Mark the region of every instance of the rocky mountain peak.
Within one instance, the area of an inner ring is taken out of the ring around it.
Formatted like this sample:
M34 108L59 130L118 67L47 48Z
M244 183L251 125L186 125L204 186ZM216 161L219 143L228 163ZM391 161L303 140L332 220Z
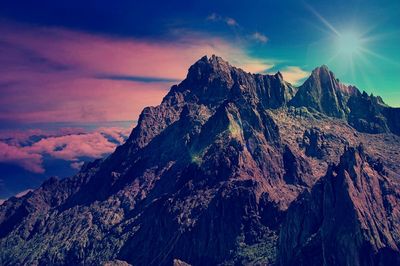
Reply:
M309 79L298 89L285 82L279 72L273 75L251 74L233 66L217 56L202 57L190 67L187 78L178 85L174 85L158 106L144 108L128 140L107 157L85 165L76 176L59 180L51 178L39 188L20 198L13 198L0 205L0 265L101 265L107 261L137 265L169 265L187 263L193 265L382 265L399 265L400 227L400 154L400 137L392 134L371 135L358 132L347 123L354 117L354 123L376 127L380 120L388 133L399 124L398 110L377 103L369 96L360 94L348 95L339 88L340 84L329 70L323 66L313 71ZM357 146L366 142L365 149Z
M330 71L327 65L322 65L318 67L317 67L312 71L312 75L319 77L320 76L330 76L330 75L334 76L333 72Z
M311 75L308 80L308 82L316 84L316 86L320 86L325 90L347 94L348 92L347 86L341 83L340 82L336 77L334 73L329 69L327 65L323 65L321 66L316 68L312 71Z
M311 76L299 88L298 92L292 100L291 104L297 107L304 106L334 117L341 118L345 118L347 113L346 104L347 100L353 93L354 89L343 84L336 78L332 71L330 71L326 65L319 66L313 70Z
M274 76L280 79L281 80L283 80L283 76L281 72L279 70Z
M358 92L359 93L358 89L354 86L350 85L346 85L340 82L333 72L329 69L327 65L321 65L321 66L314 69L311 74L310 78L312 78L314 82L319 82L324 87L327 89L333 88L332 89L341 93L348 96L352 95Z
M214 55L210 57L204 56L189 68L188 74L186 78L182 83L178 85L178 91L182 92L187 91L187 95L209 106L217 106L224 101L235 97L244 98L253 104L262 104L266 107L278 108L284 106L294 96L296 89L288 83L284 81L281 73L279 72L274 75L251 74L239 68L232 66L220 57Z
M212 74L216 75L220 75L229 79L229 75L233 67L229 63L225 61L220 57L213 55L209 58L204 56L192 65L189 69L186 80L197 81L201 81L207 78Z

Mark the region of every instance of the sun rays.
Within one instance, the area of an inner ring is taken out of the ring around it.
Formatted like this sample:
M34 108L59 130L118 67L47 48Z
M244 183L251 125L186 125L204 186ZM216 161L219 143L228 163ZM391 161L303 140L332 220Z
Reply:
M354 82L358 76L367 84L372 85L371 80L371 75L380 72L375 63L378 60L393 65L399 66L399 63L381 54L374 49L377 43L382 42L388 37L388 33L374 33L373 29L377 28L379 25L366 25L362 26L362 20L358 21L355 17L351 20L347 21L347 25L343 25L343 21L340 25L336 25L323 16L312 7L307 4L307 9L320 21L321 25L314 25L325 34L325 38L314 44L314 46L324 46L314 50L319 52L323 51L324 55L327 59L326 63L335 65L341 69L341 71L349 73Z

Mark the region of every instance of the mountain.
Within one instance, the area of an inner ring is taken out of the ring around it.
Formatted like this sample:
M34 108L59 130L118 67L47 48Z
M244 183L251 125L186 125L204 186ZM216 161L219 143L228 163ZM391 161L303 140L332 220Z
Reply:
M390 132L400 135L400 118L394 114L400 113L400 108L393 108L386 105L383 101L381 97L369 96L366 92L361 93L356 87L342 84L327 67L324 65L313 70L311 76L306 80L304 84L300 86L298 92L289 104L296 107L305 107L327 115L331 117L341 118L345 118L349 124L359 131L370 133L381 133Z
M313 188L307 190L290 206L280 232L280 259L282 265L400 265L400 257L398 247L400 224L399 184L388 179L387 174L380 163L365 155L362 145L355 148L348 148L341 157L338 165L331 165L326 173Z
M0 265L11 265L241 265L394 265L399 263L400 229L400 163L399 109L388 107L380 98L360 92L357 88L341 84L325 66L315 69L308 80L298 88L284 81L280 73L273 75L251 74L234 67L219 57L202 58L190 67L186 79L173 86L158 106L145 108L127 141L106 158L85 164L77 175L61 180L50 178L41 187L20 198L11 198L0 206Z

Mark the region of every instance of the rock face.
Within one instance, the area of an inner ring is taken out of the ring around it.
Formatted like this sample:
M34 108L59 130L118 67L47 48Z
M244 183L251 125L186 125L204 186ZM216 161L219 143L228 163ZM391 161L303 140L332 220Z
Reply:
M230 65L219 57L202 58L190 67L187 78L178 85L173 86L159 106L145 108L127 141L108 157L85 165L77 175L63 180L50 179L39 188L20 198L11 198L0 206L0 265L28 264L33 265L124 265L308 265L392 265L398 261L400 239L399 220L400 137L389 133L399 134L398 110L387 106L378 98L362 94L354 87L342 85L325 66L314 70L310 78L298 89L283 80L280 73L273 75L250 74ZM366 113L358 114L356 106L365 104L368 110L375 111L385 118L380 126L386 134L372 135L356 131L380 132ZM360 143L366 143L365 149L357 148Z
M349 124L359 131L370 133L384 133L391 132L398 135L400 132L400 123L398 114L400 114L400 108L393 108L386 105L380 97L370 96L364 92L362 94L355 86L347 86L341 83L329 69L324 65L313 70L311 75L299 89L295 96L290 102L290 105L297 107L305 107L318 112L322 113L331 117L342 118L347 120Z
M400 224L399 194L393 189L399 184L392 184L380 167L365 154L363 149L360 145L358 148L348 148L341 157L339 164L330 166L325 176L311 189L304 192L290 207L280 233L279 256L282 265L400 265L400 254L398 249Z
M346 102L349 97L354 94L356 89L353 87L348 87L340 83L335 77L333 73L324 65L313 70L311 75L300 88L298 92L291 102L292 105L297 107L304 106L308 107L332 117L343 118L346 114Z

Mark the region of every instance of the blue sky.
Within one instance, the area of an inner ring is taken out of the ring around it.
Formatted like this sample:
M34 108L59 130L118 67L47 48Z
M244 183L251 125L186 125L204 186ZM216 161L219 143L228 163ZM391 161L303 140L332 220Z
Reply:
M176 40L182 41L182 36L187 32L205 33L209 36L218 36L244 47L249 55L274 62L274 67L271 71L277 70L286 66L297 66L308 71L321 64L326 64L345 82L354 84L363 89L383 96L386 101L392 105L400 106L399 84L400 56L398 49L400 42L400 1L347 0L317 1L268 1L264 0L252 1L173 1L120 1L116 2L106 1L42 1L38 2L26 1L10 1L3 3L0 12L0 17L13 21L35 25L59 27L96 34L104 34L117 37L141 39L156 42L170 42ZM346 56L340 56L334 60L330 60L338 48L335 43L337 39L321 18L325 19L339 32L350 32L370 40L364 45L371 53L363 53L353 58L354 67L350 67ZM250 37L256 33L267 38L267 42L257 41ZM235 25L228 25L227 19L235 20ZM217 19L207 19L214 15Z

